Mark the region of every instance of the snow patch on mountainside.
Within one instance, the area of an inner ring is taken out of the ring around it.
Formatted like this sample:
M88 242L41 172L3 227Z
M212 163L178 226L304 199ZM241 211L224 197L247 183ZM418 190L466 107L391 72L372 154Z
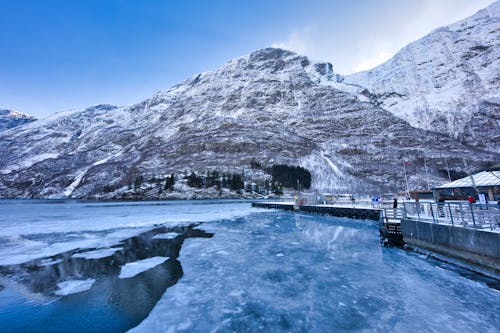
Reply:
M500 2L496 2L468 18L451 25L437 29L421 39L414 42L405 47L392 58L374 69L346 76L343 82L367 88L364 94L370 97L373 103L380 106L407 121L413 126L424 129L447 133L453 137L477 146L498 150L500 126L500 42Z
M56 159L59 155L59 153L49 152L32 156L28 156L27 158L10 165L10 166L0 170L0 174L8 174L12 172L17 169L24 169L29 168L36 163L47 160L48 159Z
M73 182L67 187L63 193L64 197L70 197L73 192L75 189L81 182L83 178L87 173L90 168L96 166L103 164L109 161L110 159L115 158L120 156L123 152L120 152L112 156L107 157L94 163L88 167L83 169L79 171Z
M315 62L311 62L310 66L305 67L305 71L308 73L312 81L317 83L321 85L327 86L343 91L347 92L357 97L359 101L365 102L369 102L371 100L362 93L366 90L366 88L353 84L346 84L342 76L334 73L332 64L328 63Z

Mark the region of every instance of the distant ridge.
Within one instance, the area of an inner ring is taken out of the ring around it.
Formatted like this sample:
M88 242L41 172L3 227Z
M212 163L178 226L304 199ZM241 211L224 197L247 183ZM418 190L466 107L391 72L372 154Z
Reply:
M445 27L438 28L426 36L406 46L392 58L376 68L344 77L344 82L362 87L363 93L369 97L373 103L380 106L408 122L414 127L445 133L467 144L500 152L500 0L470 17Z
M490 31L491 43L498 43L498 21L496 4L462 22L436 31L403 49L392 59L371 71L344 77L334 73L332 64L314 61L292 52L276 48L268 48L231 60L215 71L198 74L142 102L126 107L102 105L57 114L10 131L0 132L0 197L35 198L149 199L223 197L241 196L241 192L225 192L215 186L206 190L188 185L190 175L239 175L247 186L264 186L270 181L269 166L280 164L304 167L312 174L311 187L320 191L367 194L402 190L406 187L404 174L406 170L409 188L425 188L446 182L448 167L453 174L462 175L465 170L487 168L499 162L498 132L498 47L487 46L483 31ZM437 51L442 37L442 43L459 48L441 66L433 52L427 52L416 60L414 53L424 42ZM428 101L426 110L415 109L405 114L399 112L421 100ZM449 88L456 88L455 99L440 95ZM464 104L472 113L453 112L453 107ZM469 40L480 40L484 48L471 49ZM443 81L433 76L449 74ZM434 95L443 97L430 105Z

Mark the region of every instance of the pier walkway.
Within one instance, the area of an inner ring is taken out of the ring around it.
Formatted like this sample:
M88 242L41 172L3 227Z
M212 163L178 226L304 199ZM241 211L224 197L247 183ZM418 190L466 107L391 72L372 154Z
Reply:
M490 230L488 231L500 232L500 210L494 205L469 204L462 202L452 202L434 203L428 202L424 203L414 202L404 202L403 219L408 220L415 220L419 222L423 222L448 225L477 229Z
M252 203L253 207L280 209L292 211L297 211L342 217L361 219L380 221L383 213L383 209L376 207L371 207L363 203L355 204L344 203L332 205L321 204L315 205L297 205L292 201L287 202L256 202Z

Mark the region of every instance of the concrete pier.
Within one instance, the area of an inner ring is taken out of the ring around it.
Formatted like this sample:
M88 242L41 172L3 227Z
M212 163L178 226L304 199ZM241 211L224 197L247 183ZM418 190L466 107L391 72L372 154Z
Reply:
M280 209L289 211L293 211L295 210L294 205L293 203L287 202L252 202L252 207L266 208L271 209Z
M472 269L477 271L479 270L473 268L485 269L494 274L497 279L500 275L500 232L469 228L458 226L424 222L408 219L403 219L401 225L404 242L410 246L423 249L447 257L453 258L465 263Z
M357 219L362 219L378 221L381 219L381 210L374 208L367 208L351 207L327 205L308 205L296 206L291 202L256 202L252 203L253 207L280 209L292 211L297 211L342 217Z

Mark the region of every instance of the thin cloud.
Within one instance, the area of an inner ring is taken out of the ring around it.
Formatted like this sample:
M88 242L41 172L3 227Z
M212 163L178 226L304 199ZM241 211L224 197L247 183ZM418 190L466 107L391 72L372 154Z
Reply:
M477 0L473 1L465 0L423 0L416 2L408 2L394 3L380 8L376 16L367 10L361 10L355 15L351 13L355 19L348 25L339 23L334 20L317 20L313 26L304 21L304 28L295 27L285 40L272 42L272 46L291 50L315 60L331 62L335 72L346 75L376 67L389 59L406 45L424 36L439 27L451 24L467 17L495 1L491 0Z
M395 53L387 52L379 52L377 56L375 57L364 60L353 68L353 72L358 72L368 70L373 68L383 63L391 58L394 54Z
M309 26L300 30L298 30L291 32L288 37L285 41L278 41L271 44L272 47L280 48L296 52L296 53L304 55L310 55L314 53L314 44L315 40L312 36L317 29L317 26Z

